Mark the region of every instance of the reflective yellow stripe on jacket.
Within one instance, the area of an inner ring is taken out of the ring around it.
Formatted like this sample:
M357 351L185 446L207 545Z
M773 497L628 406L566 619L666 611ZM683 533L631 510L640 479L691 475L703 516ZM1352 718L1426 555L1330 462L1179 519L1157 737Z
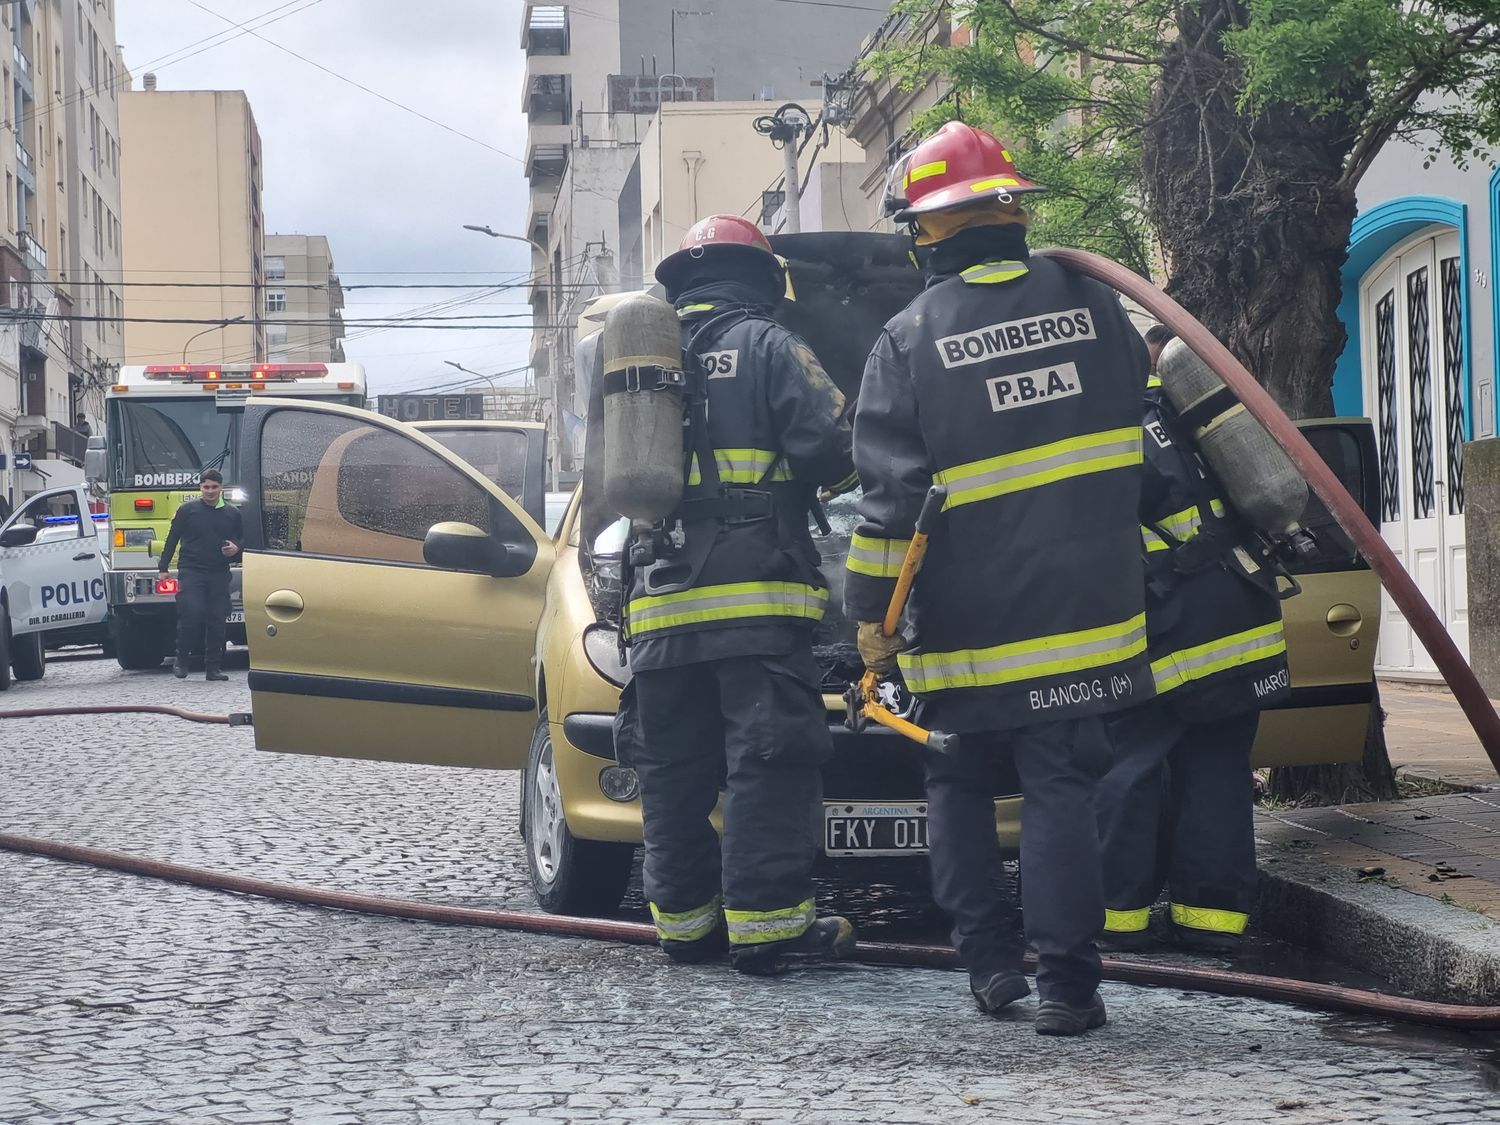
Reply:
M811 926L815 919L814 900L810 899L792 908L769 911L749 911L728 909L724 911L730 943L742 945L791 940L797 938Z
M978 649L900 655L899 661L908 688L916 693L1000 685L1076 672L1126 661L1146 651L1147 639L1144 613L1117 624Z
M769 450L744 448L714 449L716 463L720 482L726 484L758 484L764 480L785 481L793 479L790 470L785 464L777 464L779 453ZM695 452L692 461L687 482L690 487L701 483L700 466Z
M1284 653L1286 646L1281 620L1171 653L1153 661L1151 667L1158 695L1186 683L1205 678L1219 672Z
M1018 261L999 261L982 263L962 270L960 276L966 284L1000 284L1026 275L1029 271L1025 263Z
M899 576L902 563L911 544L911 540L882 539L855 532L852 538L846 561L847 570L877 578L895 578Z
M801 583L778 581L754 581L701 587L675 593L635 598L628 603L627 612L630 633L637 638L655 632L683 626L758 617L777 617L822 620L828 598L828 591Z
M944 509L1035 488L1066 479L1142 463L1142 427L1134 426L1079 436L942 470L934 475L934 482L947 488L948 495Z
M1178 543L1184 542L1196 535L1203 523L1197 504L1186 509L1168 515L1157 521L1157 525ZM1142 532L1147 552L1166 551L1172 544L1163 539L1153 527L1143 525ZM1223 517L1225 513L1224 505L1217 499L1211 499L1210 506L1213 515Z

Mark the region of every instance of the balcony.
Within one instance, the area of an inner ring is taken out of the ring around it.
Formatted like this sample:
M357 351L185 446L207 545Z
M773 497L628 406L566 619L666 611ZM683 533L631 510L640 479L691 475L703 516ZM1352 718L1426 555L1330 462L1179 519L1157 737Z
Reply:
M527 11L522 31L521 46L528 56L541 55L567 55L570 50L570 33L567 7L562 5L533 5Z
M32 67L29 60L22 50L19 44L13 42L13 55L15 80L28 97L34 97L34 91Z
M28 233L23 231L17 235L25 262L29 270L46 272L47 267L47 255L45 249Z
M526 83L523 107L531 125L570 125L572 113L570 77L564 74L533 75Z
M81 467L83 463L88 439L86 435L60 423L54 422L50 425L52 429L52 451L59 457Z
M35 163L31 153L18 138L15 144L17 169L18 177L34 193L36 184L35 175Z
M558 182L568 164L569 144L563 143L541 142L534 133L528 145L525 162L524 173L533 183L533 187L537 186L537 180Z

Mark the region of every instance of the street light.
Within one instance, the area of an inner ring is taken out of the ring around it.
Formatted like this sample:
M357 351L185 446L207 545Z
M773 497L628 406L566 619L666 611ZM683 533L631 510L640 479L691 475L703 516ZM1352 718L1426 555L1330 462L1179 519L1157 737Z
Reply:
M458 370L485 380L489 384L491 395L498 399L498 389L494 381L493 377L469 369L454 361L448 360L443 360L445 364Z
M186 366L189 345L199 337L246 319L245 315L241 314L218 322L189 337L183 347L181 363Z
M559 475L562 450L562 420L560 402L559 376L561 364L556 362L557 342L555 336L549 343L555 360L550 364L552 429L551 485L554 492L559 490ZM544 269L551 275L548 250L545 246L527 236L494 231L489 225L462 224L463 229L487 235L492 238L503 239L527 243L541 254ZM555 322L560 315L561 278L552 275L551 284L547 285L549 315Z

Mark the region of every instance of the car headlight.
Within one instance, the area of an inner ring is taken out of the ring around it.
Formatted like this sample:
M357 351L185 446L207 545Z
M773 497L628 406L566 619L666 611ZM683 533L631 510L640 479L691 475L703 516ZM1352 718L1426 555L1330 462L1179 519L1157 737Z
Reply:
M629 680L631 675L628 660L622 661L617 630L606 625L596 624L588 627L583 634L583 650L590 664L599 675L617 687L623 688Z

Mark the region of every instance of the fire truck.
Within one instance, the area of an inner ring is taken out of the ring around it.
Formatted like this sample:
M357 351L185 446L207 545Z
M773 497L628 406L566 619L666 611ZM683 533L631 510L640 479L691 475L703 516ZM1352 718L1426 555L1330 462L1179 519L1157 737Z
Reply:
M296 362L246 365L196 364L125 366L107 393L105 449L91 452L90 476L107 489L111 534L105 582L115 656L125 670L156 668L174 650L177 575L157 576L160 557L173 516L181 504L197 497L199 474L211 468L222 472L226 498L232 503L245 495L239 477L239 425L245 403L253 398L284 396L335 402L364 408L367 381L361 364ZM244 618L237 567L231 582L232 603L228 634L231 643L244 644Z

